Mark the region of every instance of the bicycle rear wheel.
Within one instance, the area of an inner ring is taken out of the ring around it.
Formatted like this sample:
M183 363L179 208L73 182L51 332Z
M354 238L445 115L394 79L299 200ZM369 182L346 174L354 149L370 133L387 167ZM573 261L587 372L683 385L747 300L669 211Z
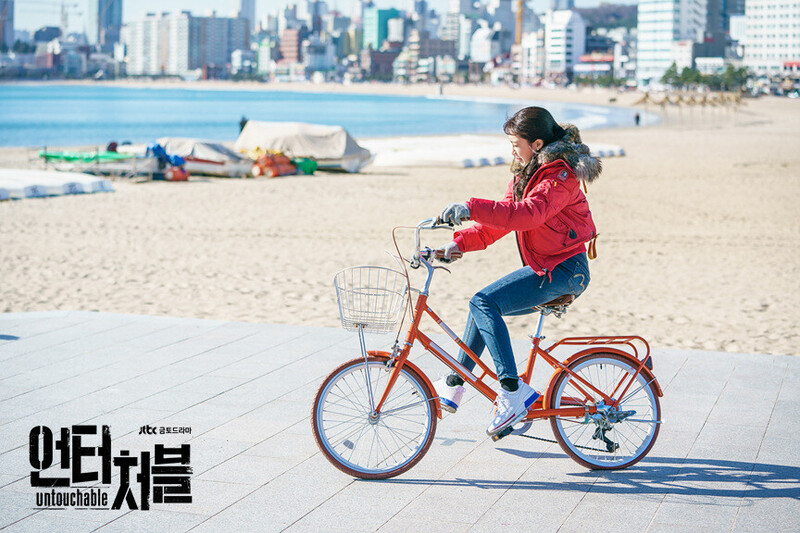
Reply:
M640 373L627 390L618 408L607 408L602 402L602 398L565 371L557 378L550 401L551 408L583 406L598 406L598 414L577 418L554 417L550 419L552 430L561 448L573 459L580 464L591 469L613 470L627 468L642 459L654 445L659 432L661 417L660 405L654 384ZM610 396L621 393L637 370L624 356L608 353L593 353L580 358L569 365L570 369L593 386ZM592 397L587 399L585 393Z
M332 464L349 475L367 479L385 479L401 474L415 465L427 452L433 440L436 428L436 420L434 396L420 376L411 368L403 367L378 417L370 417L368 378L376 402L382 396L392 370L386 366L387 357L368 357L368 367L363 358L358 358L343 364L333 371L320 386L313 405L311 417L314 436L321 451Z

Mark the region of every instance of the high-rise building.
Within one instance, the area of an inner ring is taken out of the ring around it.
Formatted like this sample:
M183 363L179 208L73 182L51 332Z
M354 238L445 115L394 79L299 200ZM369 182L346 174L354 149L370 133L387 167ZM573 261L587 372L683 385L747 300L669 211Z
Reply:
M282 34L285 29L299 29L303 24L297 17L297 4L287 5L283 10L278 12L278 26L277 30L279 35Z
M449 0L448 9L443 27L441 28L440 35L442 39L460 43L460 36L462 29L461 20L463 16L471 17L475 11L472 0ZM465 45L469 48L469 42Z
M277 40L272 38L261 41L259 45L257 54L258 72L261 74L268 74L273 67L274 63L279 57L279 51L277 48Z
M352 10L351 17L355 23L363 23L364 17L364 13L367 8L374 6L372 0L355 0L352 4Z
M124 27L125 43L127 50L127 73L135 75L160 75L164 74L186 76L199 69L209 77L221 75L227 70L233 50L249 48L249 37L246 20L237 18L203 17L195 17L189 12L185 11L180 13L149 14L143 19L131 22Z
M239 0L239 6L238 17L242 19L248 20L248 32L254 32L256 21L256 0Z
M310 30L315 33L319 33L322 28L322 16L328 13L328 8L327 3L321 0L303 0L297 4L297 19L303 23Z
M460 61L470 57L472 36L478 28L478 22L474 16L461 14L458 19L458 33L457 37L454 41L456 45L456 56Z
M281 33L280 40L280 49L282 60L289 63L301 63L301 48L302 42L305 36L303 31L300 29L287 28Z
M586 26L584 20L577 11L565 10L546 12L544 23L545 29L545 42L546 58L545 71L549 74L567 74L571 73L574 65L579 62L579 57L585 53L586 35Z
M10 49L14 44L14 0L0 0L0 46L4 46Z
M730 34L730 27L731 17L739 16L744 14L745 6L744 0L707 0L707 5L706 9L707 17L704 42L699 51L699 55L706 57L724 57L727 49L731 43Z
M470 43L470 61L477 63L486 63L490 61L501 52L500 45L500 38L497 30L484 23L476 29L472 36Z
M308 39L304 40L301 46L303 63L306 67L308 71L328 71L333 69L335 65L335 45L331 42L324 42L316 35L311 35Z
M745 17L746 31L744 51L744 66L760 75L780 75L800 67L800 11L800 5L795 1L783 3L772 0L747 0L745 7Z
M398 17L387 20L387 41L394 42L404 43L406 34L406 18Z
M346 40L344 48L344 54L347 56L360 53L363 47L363 28L360 26L353 23L348 29L346 33Z
M322 27L323 31L329 34L344 32L350 27L351 19L342 15L338 12L329 12L322 16Z
M638 20L637 69L636 78L641 83L658 82L674 61L674 43L680 41L703 42L706 25L706 0L640 0L638 6Z
M552 0L551 5L551 11L569 10L573 10L575 7L575 0Z
M427 0L414 0L414 10L410 15L410 19L413 27L423 34L429 32L428 23L428 4Z
M371 47L374 50L379 50L386 39L388 34L388 20L402 16L401 12L394 8L386 9L379 9L373 5L364 9L363 33L363 48Z
M725 0L706 0L706 20L705 33L703 43L703 49L700 53L704 56L717 56L721 57L724 53L727 39L727 25L724 10Z
M469 13L473 11L473 0L449 0L448 5L448 13L453 13L464 14Z
M487 12L490 16L493 23L500 23L500 24L504 30L514 30L515 26L515 15L512 10L512 4L511 0L489 0L487 7Z
M729 22L730 31L729 35L731 40L738 43L743 44L746 38L746 18L744 14L739 15L731 15Z
M120 41L120 32L122 25L122 20L123 4L122 0L88 0L88 6L86 18L86 29L87 39L90 44L96 45L104 52L109 53L113 50L114 44Z
M524 83L533 83L544 77L545 53L545 30L541 28L533 32L524 33L521 40L519 62L520 60L520 81Z

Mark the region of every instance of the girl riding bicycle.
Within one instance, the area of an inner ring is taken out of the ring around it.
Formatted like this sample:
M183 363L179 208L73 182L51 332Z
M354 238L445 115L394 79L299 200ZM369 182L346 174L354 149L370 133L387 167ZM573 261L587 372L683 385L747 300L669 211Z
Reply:
M578 128L572 125L558 125L546 108L528 107L519 111L505 123L504 130L510 141L514 158L512 165L513 178L502 201L473 198L464 203L450 204L440 215L443 222L459 225L465 220L474 221L472 226L455 233L454 240L442 248L445 261L455 260L461 252L482 250L510 232L515 232L523 267L508 274L476 293L470 301L464 342L478 357L486 347L493 358L501 385L495 404L494 416L487 429L488 435L495 435L523 418L540 394L519 379L507 327L502 317L532 313L534 307L568 294L580 296L590 280L585 243L597 235L586 198L579 182L591 182L601 174L601 163L582 142ZM464 391L462 377L452 374L434 384L443 409L455 413ZM462 350L458 361L471 372L476 363Z

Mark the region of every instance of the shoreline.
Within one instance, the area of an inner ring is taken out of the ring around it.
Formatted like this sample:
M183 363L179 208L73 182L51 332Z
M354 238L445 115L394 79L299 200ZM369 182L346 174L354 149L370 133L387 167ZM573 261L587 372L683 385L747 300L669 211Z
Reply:
M662 119L655 110L642 109L633 105L641 97L640 93L620 92L609 89L584 89L580 90L556 89L494 87L486 85L445 85L441 95L436 92L438 85L406 85L394 83L343 84L329 83L320 84L306 83L270 83L219 81L160 81L156 82L129 80L103 81L74 80L58 80L54 81L23 81L8 83L4 85L43 86L99 86L142 89L169 89L260 92L294 92L308 94L326 94L331 93L358 96L416 97L448 101L462 101L500 105L541 105L545 107L550 104L586 106L586 116L591 116L592 112L610 112L614 109L640 112L642 116L642 126L651 126L660 123ZM468 132L402 134L377 136L373 135L353 136L357 139L423 137L427 136L492 135L497 132ZM59 150L103 146L109 141L105 140L92 143L47 143L47 147ZM8 149L41 149L42 144L0 146L0 151ZM606 122L602 126L584 129L601 130L624 128L627 124ZM138 142L149 142L157 138L170 135L156 134L152 138ZM233 142L236 138L228 139L213 139L217 142Z
M540 95L545 94L550 95L549 101L578 103L587 102L596 103L597 96L615 97L621 95L633 95L633 99L642 93L635 91L623 91L605 88L579 88L571 89L563 88L553 89L537 87L522 87L494 86L486 84L405 84L392 82L340 83L326 82L322 83L302 82L267 82L216 80L197 80L193 81L175 80L145 80L123 79L102 81L84 80L13 80L0 82L0 85L12 85L35 86L45 85L68 86L115 86L148 89L181 88L199 90L218 90L222 91L237 90L257 92L279 91L315 93L372 94L427 96L439 96L439 86L443 95L459 96L476 95L487 98L489 90L505 95L531 94ZM531 96L523 96L524 101Z

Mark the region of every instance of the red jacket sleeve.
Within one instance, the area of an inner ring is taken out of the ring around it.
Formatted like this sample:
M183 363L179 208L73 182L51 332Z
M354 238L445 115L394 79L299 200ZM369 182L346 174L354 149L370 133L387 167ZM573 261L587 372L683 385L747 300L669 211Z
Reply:
M526 231L534 229L540 226L551 217L563 209L569 202L576 184L574 177L570 179L560 179L557 171L542 179L542 181L525 197L519 202L507 197L500 201L472 198L467 203L470 213L470 219L483 226L487 226L507 233L511 231Z
M479 222L463 230L455 232L454 237L454 241L462 252L476 251L485 249L490 245L498 240L510 232L510 230L504 230L500 228L494 228ZM513 200L513 195L514 179L512 179L503 200L504 202ZM475 220L471 213L470 219Z
M462 252L481 251L510 232L506 230L502 230L479 224L475 224L470 227L455 233L454 241Z

